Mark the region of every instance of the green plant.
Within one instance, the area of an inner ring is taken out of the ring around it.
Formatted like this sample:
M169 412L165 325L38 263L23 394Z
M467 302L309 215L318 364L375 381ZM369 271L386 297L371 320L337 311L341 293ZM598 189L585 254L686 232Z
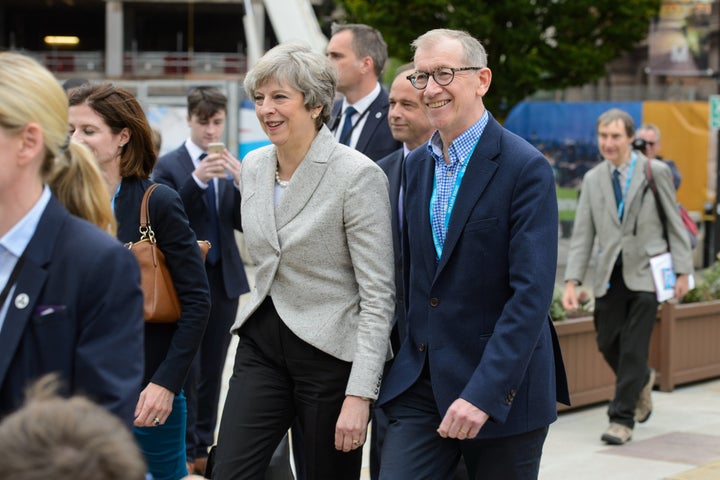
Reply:
M710 267L700 272L696 272L695 277L695 287L684 296L681 303L695 303L720 299L720 258L718 258Z
M562 304L563 289L559 286L556 285L554 289L553 296L550 308L550 314L553 321L560 321L565 320L568 318L574 318L591 315L594 309L594 302L591 294L586 289L580 289L578 292L578 298L579 306L576 310L566 311Z
M564 308L562 304L562 298L563 290L556 285L554 289L550 310L551 319L554 321L561 321L567 318L566 310Z

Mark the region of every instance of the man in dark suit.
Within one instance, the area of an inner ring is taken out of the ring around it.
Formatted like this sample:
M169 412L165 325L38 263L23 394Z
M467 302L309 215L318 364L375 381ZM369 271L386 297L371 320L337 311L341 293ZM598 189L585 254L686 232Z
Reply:
M387 58L387 47L379 31L369 26L360 24L332 25L332 35L327 47L328 58L336 65L338 72L337 90L345 97L334 102L329 126L339 141L357 150L376 161L401 147L401 143L393 138L388 126L387 117L389 105L387 92L381 87L379 80Z
M405 77L412 71L412 64L407 64L398 68L389 92L389 108L388 121L393 137L402 143L402 147L377 162L387 175L392 214L392 229L395 260L395 274L396 302L393 327L390 338L393 351L398 352L400 345L400 340L406 333L402 276L401 232L402 228L402 170L404 158L408 153L424 144L433 132L433 128L426 114L424 105L420 101L416 90ZM370 475L373 480L379 478L380 456L388 419L380 409L374 409L373 414L370 444Z
M195 87L188 94L188 122L190 137L179 148L160 157L153 173L154 180L176 189L181 197L191 226L199 239L209 239L212 245L206 260L206 268L211 294L212 306L202 345L185 386L188 403L187 443L188 463L193 463L193 470L204 473L209 447L213 445L222 373L231 336L229 330L235 319L240 295L250 291L233 230L241 230L239 179L239 162L225 149L220 153L208 153L208 144L221 141L225 126L227 109L227 97L216 87Z
M144 368L143 331L143 301L138 263L132 253L101 229L70 214L42 181L56 160L73 163L80 147L68 142L68 107L65 94L53 76L37 63L21 55L3 54L0 60L0 212L0 418L21 406L27 389L38 377L53 372L59 376L65 394L83 394L118 416L128 428L132 426Z
M483 46L467 33L453 30L432 30L413 41L415 73L409 78L419 93L435 131L426 146L413 151L405 160L405 191L402 253L404 274L407 333L382 386L378 403L390 420L384 443L380 479L450 478L462 455L470 478L501 479L537 479L542 449L550 423L557 419L556 401L568 402L567 381L549 311L555 280L557 249L557 203L552 169L540 152L520 138L501 127L484 108L483 99L492 78Z

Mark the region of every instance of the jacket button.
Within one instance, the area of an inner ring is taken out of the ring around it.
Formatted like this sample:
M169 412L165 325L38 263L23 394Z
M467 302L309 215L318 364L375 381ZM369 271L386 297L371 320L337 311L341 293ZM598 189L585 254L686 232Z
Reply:
M420 352L424 352L426 348L426 347L424 343L420 343L418 346L418 349Z
M430 299L430 306L435 307L439 305L439 299L435 297L434 297Z

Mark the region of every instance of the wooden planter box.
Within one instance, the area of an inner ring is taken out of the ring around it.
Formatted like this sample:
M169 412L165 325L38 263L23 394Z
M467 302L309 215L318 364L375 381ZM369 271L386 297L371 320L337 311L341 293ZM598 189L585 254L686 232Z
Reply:
M654 360L651 356L651 364L658 372L656 383L661 391L670 392L678 385L720 376L720 301L712 301L679 305L663 304L658 314L659 322L654 331L654 337L658 337L656 347L659 354Z
M720 301L680 305L664 304L659 310L650 345L649 363L656 371L656 385L663 391L672 391L676 385L712 378L720 376ZM582 317L554 323L558 334L568 379L572 407L559 404L557 410L561 411L607 401L614 395L615 376L597 349L593 317Z

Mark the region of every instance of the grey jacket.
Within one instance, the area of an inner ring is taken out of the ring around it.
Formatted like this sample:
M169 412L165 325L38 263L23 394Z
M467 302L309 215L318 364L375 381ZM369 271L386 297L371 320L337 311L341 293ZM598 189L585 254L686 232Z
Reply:
M663 229L653 192L649 189L645 173L646 157L636 151L637 161L625 201L626 205L622 223L618 218L611 177L611 164L605 160L587 172L583 180L577 208L565 275L565 280L575 280L580 281L584 278L593 248L593 243L597 238L597 263L593 279L593 294L597 297L603 296L607 291L609 279L618 254L622 251L623 278L628 288L635 291L654 292L654 286L649 264L650 257L669 251L672 255L675 272L679 274L689 274L693 272L692 258L688 236L680 216L675 197L675 192L669 167L660 161L651 161L652 172L663 208L666 213L669 248L663 236Z
M269 294L284 323L301 339L336 358L354 363L345 393L377 399L384 363L391 355L388 339L394 310L394 280L392 232L387 180L383 171L364 155L337 142L327 127L323 126L284 192L279 204L274 206L275 171L278 162L273 144L250 152L243 161L241 186L242 198L242 225L249 253L256 266L256 284L232 328L235 333Z

